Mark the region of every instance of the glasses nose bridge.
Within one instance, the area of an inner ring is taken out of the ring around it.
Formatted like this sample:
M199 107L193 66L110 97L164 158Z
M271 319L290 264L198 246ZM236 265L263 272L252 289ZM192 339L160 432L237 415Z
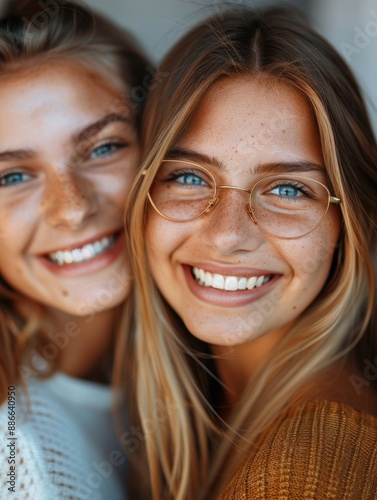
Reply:
M250 195L252 191L245 188L237 186L229 185L217 185L216 188L217 190L224 189L232 189L248 193Z
M216 185L216 193L218 190L227 189L232 189L243 192L247 193L249 195L248 200L246 204L246 208L249 216L252 221L252 222L256 223L256 221L254 217L253 210L250 203L250 196L252 192L253 191L242 187L231 185ZM207 211L212 211L218 203L220 199L216 196L213 201L208 208Z

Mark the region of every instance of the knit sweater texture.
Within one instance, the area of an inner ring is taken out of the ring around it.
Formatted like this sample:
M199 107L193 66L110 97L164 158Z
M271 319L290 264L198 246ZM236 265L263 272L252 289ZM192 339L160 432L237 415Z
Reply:
M76 379L60 373L46 380L31 378L28 383L28 398L26 399L20 388L16 388L16 405L12 407L16 414L15 431L10 435L8 428L8 405L6 402L0 409L0 500L123 500L127 498L124 489L125 474L127 469L127 461L112 424L112 391L109 387L83 380ZM9 475L13 471L16 477L13 485ZM13 444L14 452L8 445Z
M221 500L366 500L377 500L377 417L365 412L359 412L344 403L324 401L315 401L298 405L283 412L262 434L256 444L256 451L250 455L237 471L221 496Z

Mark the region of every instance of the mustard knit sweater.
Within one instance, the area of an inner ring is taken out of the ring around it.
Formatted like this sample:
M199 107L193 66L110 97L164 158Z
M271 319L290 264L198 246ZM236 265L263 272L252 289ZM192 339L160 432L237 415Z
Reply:
M360 412L343 403L323 401L315 401L302 404L286 411L264 432L258 441L257 451L237 471L220 498L224 500L329 500L377 500L377 417L365 412Z

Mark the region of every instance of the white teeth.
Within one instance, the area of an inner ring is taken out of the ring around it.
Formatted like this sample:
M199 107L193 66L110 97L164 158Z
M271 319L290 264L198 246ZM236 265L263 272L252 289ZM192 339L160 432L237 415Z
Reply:
M64 251L63 254L63 258L65 263L69 264L73 262L73 256L72 252L66 251Z
M240 278L238 281L238 287L236 287L240 290L245 290L247 287L247 279L245 278Z
M227 276L225 279L225 284L224 289L230 291L234 291L238 289L238 280L236 277L232 276Z
M94 258L110 249L114 245L116 238L115 234L108 237L104 237L100 240L93 242L93 243L84 245L82 248L78 248L71 250L62 250L48 254L49 259L54 263L60 266L66 265L68 264L85 262Z
M96 253L95 248L92 244L87 244L89 245L85 245L82 250L82 254L83 258L88 259L92 258Z
M93 245L95 253L97 253L101 252L102 248L102 244L98 241L93 244Z
M78 249L74 249L72 252L72 254L73 262L77 262L78 263L83 261L83 255L82 251Z
M257 278L259 279L257 279L255 287L258 287L262 285L264 281L264 277L263 275L259 277Z
M209 287L211 287L213 282L213 277L211 273L207 272L205 274L204 286Z
M200 269L199 272L199 277L200 281L204 282L205 280L205 271L202 269Z
M269 275L253 276L248 278L235 276L225 276L218 274L214 274L199 268L193 267L192 272L198 284L202 286L228 291L247 290L245 289L251 290L269 282L273 275Z
M248 279L247 284L247 289L250 290L254 288L256 284L257 280L257 277L252 277Z
M224 276L223 276L219 274L214 274L213 277L212 287L218 289L224 289L225 280Z

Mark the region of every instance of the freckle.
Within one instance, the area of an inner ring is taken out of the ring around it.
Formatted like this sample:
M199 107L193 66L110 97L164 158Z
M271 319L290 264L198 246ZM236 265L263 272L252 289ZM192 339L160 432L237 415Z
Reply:
M293 310L297 309L296 308L296 306L293 306Z
M69 295L67 290L62 290L62 295L64 296L68 296Z

